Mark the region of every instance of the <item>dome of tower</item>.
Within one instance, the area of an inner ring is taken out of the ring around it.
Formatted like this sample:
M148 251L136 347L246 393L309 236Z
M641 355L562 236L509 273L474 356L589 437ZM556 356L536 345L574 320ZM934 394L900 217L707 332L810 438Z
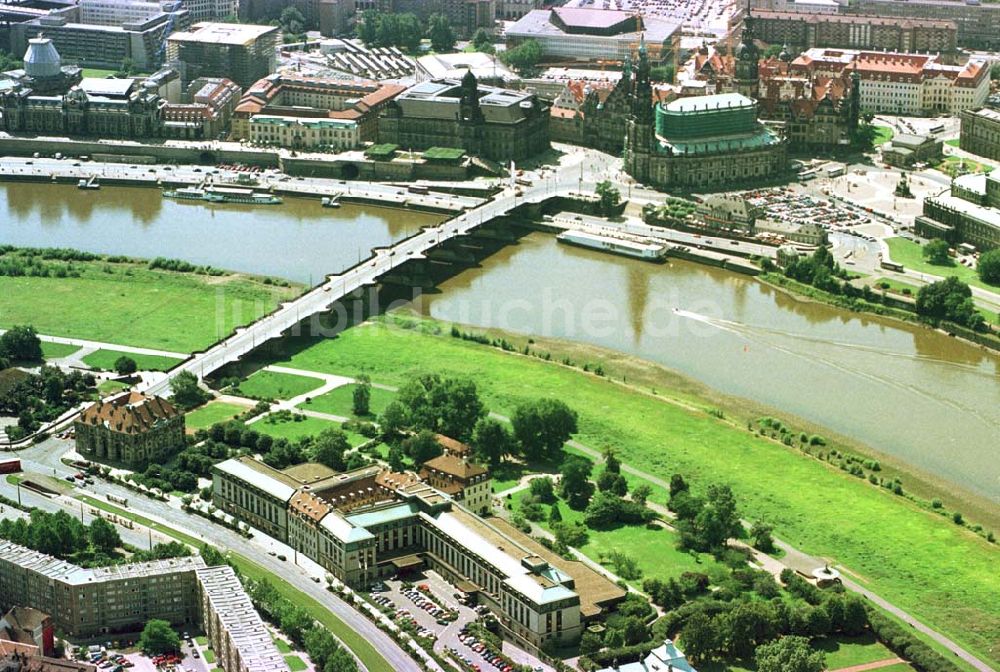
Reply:
M61 58L50 39L42 37L29 39L29 45L23 60L25 73L29 76L35 78L47 78L56 77L61 74Z

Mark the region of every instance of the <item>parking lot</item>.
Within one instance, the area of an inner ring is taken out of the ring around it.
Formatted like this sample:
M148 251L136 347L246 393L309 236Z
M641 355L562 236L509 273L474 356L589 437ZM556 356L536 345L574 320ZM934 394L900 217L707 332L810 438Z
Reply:
M193 646L182 640L180 655L168 657L158 656L148 656L140 652L123 653L103 646L105 650L88 654L86 659L94 664L103 672L208 672L213 667L205 660L205 646L199 645L193 640Z
M389 580L384 583L384 589L372 592L370 596L376 603L395 610L397 622L410 618L414 621L420 636L434 638L434 652L442 655L452 650L453 656L477 672L503 672L514 663L527 665L543 672L551 672L551 668L526 651L504 641L502 652L468 636L465 630L468 624L476 621L481 615L489 613L485 606L474 607L463 605L459 599L462 594L435 572L427 571L413 579L412 588L407 589L401 580Z

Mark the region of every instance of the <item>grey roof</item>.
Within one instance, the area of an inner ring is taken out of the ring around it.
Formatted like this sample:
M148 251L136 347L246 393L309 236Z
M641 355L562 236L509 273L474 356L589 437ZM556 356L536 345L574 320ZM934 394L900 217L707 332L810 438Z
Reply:
M356 526L346 520L339 512L331 511L320 521L320 526L331 533L334 537L345 544L359 542L375 538L372 534L362 527Z
M43 37L29 39L29 45L24 57L24 69L26 74L34 78L58 77L61 73L61 58L51 40Z
M266 466L260 464L260 468L256 468L239 459L230 459L215 465L216 469L257 488L281 501L288 502L296 491L293 487L265 473Z
M78 87L91 96L116 97L124 97L128 95L136 82L129 78L96 78L88 77L82 79Z
M706 96L694 96L677 99L665 105L665 109L670 112L689 112L704 111L722 108L751 106L755 103L747 97L737 93L726 93Z

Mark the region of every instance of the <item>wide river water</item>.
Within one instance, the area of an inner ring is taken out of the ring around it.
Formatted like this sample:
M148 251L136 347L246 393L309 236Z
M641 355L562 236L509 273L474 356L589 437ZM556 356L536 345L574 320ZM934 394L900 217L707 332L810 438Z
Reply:
M486 260L481 267L467 270L442 285L440 294L425 295L422 310L441 319L579 341L607 347L665 365L728 394L750 398L833 429L1000 504L1000 357L930 330L796 300L748 277L687 262L656 265L559 245L547 234L532 234ZM276 207L204 206L163 200L155 190L112 188L86 193L71 187L22 184L0 186L0 242L26 246L59 246L145 257L160 256L308 282L356 263L372 247L399 239L438 218L377 208L321 209L317 202L290 200Z

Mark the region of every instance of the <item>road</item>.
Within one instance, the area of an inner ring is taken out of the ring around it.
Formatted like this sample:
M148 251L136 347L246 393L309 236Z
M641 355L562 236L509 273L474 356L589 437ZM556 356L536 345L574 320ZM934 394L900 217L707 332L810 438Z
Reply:
M312 573L294 563L292 551L282 546L290 561L281 561L270 554L278 543L259 532L253 539L247 539L236 533L199 516L182 511L177 503L168 504L142 496L121 486L97 479L94 485L79 491L103 500L107 494L128 498L130 511L166 526L188 534L222 550L232 551L253 561L295 588L311 596L371 643L397 672L420 672L419 666L404 650L367 618L334 594L315 582L312 577L325 578L313 567ZM73 443L55 439L50 439L19 452L23 470L28 473L53 474L61 478L76 471L61 463L59 458ZM39 497L27 503L51 510L63 509L75 513L79 513L79 502L65 496L54 499ZM10 485L0 480L0 492L12 496L2 489ZM145 538L149 534L143 529L141 535Z

